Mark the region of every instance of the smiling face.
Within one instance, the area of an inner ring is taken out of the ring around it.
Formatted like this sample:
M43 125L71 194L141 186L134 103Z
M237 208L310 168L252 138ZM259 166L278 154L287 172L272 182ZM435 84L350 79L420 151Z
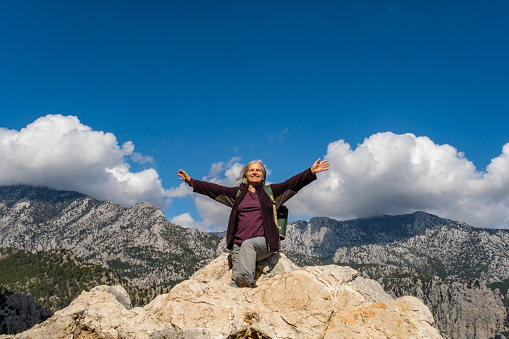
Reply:
M262 164L258 163L254 163L249 166L246 176L247 181L249 185L254 186L255 186L263 180L263 175Z

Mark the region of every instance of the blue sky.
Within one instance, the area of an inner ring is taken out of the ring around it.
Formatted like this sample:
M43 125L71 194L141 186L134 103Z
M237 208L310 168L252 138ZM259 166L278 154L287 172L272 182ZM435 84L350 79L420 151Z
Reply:
M509 226L509 200L503 146L509 143L509 66L509 3L505 1L322 1L233 2L187 1L1 1L0 6L0 125L3 135L1 184L28 183L75 190L127 205L134 203L121 197L133 191L134 200L148 200L161 206L169 220L207 230L223 229L226 210L196 198L180 186L176 172L181 167L194 177L233 185L231 171L253 159L263 159L270 171L269 181L279 182L311 165L319 156L335 159L335 170L319 178L320 182L298 195L290 212L292 219L323 215L341 219L384 213L401 213L424 210L480 226ZM82 142L57 155L52 147L62 140L49 137L74 129L99 133L82 135ZM108 159L79 158L79 154L93 152L97 144L114 148L121 153L103 153ZM20 138L21 132L32 133L38 120L49 138ZM433 160L427 172L415 169L415 154ZM370 150L373 171L364 172L367 160L359 161L363 148ZM46 154L53 164L31 163L29 154ZM120 173L137 179L137 189L124 188ZM119 179L109 186L97 178L105 171ZM498 215L488 220L481 210L469 213L474 205ZM400 141L406 151L384 153ZM397 166L407 156L408 173ZM330 150L341 141L351 149ZM55 172L57 162L62 173L52 177L42 172ZM92 163L98 166L84 174L79 171ZM385 172L377 172L377 165L388 161ZM335 192L326 185L339 179ZM31 149L23 158L21 145ZM101 135L114 136L115 141L101 139ZM414 190L403 189L423 180ZM443 154L444 144L454 149ZM452 174L455 186L446 185ZM403 172L408 181L397 177ZM49 118L54 124L43 124Z

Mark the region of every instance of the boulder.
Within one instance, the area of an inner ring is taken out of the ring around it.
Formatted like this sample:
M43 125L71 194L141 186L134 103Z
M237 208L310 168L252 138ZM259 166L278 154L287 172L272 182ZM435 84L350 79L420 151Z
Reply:
M130 308L130 304L120 287L100 287L83 293L66 308L55 313L53 317L25 332L18 334L14 338L196 338L210 339L247 338L442 338L432 326L433 318L427 307L416 297L403 297L395 299L385 293L377 282L357 276L357 271L349 267L334 265L298 268L281 253L277 253L257 265L256 288L236 288L229 285L231 271L227 254L221 255L186 281L177 285L168 293L157 297L145 307Z

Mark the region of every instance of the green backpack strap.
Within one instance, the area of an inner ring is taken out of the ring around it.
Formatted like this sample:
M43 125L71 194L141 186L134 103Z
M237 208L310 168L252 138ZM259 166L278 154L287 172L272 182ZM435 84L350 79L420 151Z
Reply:
M270 185L267 185L263 186L264 189L268 195L270 197L271 201L274 205L275 207L275 201L273 197L273 193Z
M283 205L278 209L276 209L276 204L271 187L270 185L266 185L263 187L267 194L270 198L273 205L273 210L275 222L278 228L279 234L280 239L284 241L286 233L286 228L288 216L288 208Z

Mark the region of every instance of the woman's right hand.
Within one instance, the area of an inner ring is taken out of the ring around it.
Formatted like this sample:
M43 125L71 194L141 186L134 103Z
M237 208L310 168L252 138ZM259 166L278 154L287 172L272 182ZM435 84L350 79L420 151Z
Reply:
M329 168L330 163L326 160L320 162L320 158L318 158L318 160L312 165L311 169L312 173L316 174L316 173L324 171L327 171Z
M183 170L179 169L178 174L180 178L179 179L189 184L191 177Z

